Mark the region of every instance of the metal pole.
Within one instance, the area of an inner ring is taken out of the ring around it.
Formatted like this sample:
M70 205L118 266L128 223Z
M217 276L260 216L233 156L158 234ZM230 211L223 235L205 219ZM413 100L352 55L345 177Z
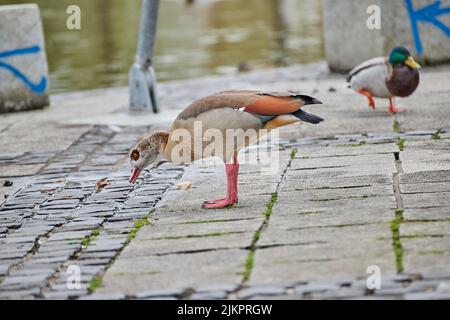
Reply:
M132 66L129 73L129 83L130 105L131 110L149 111L151 108L155 114L159 111L159 102L157 92L155 73L152 64L156 34L157 23L159 4L159 0L143 0L142 7L138 48L135 62Z

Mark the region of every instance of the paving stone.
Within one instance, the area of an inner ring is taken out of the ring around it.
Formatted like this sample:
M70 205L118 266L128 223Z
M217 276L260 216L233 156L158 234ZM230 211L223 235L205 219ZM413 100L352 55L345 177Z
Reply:
M24 289L13 291L0 292L0 299L8 299L12 300L25 299L33 299L39 295L40 293L40 289L38 288L27 288L25 289Z
M196 300L203 300L222 299L226 299L228 295L229 294L225 291L209 291L211 292L195 293L189 297L191 298L189 299Z
M423 292L419 293L409 293L404 295L404 299L409 300L449 300L450 298L450 292L443 293L435 292Z
M80 298L80 300L122 300L126 299L126 296L124 294L120 293L109 293L107 294L96 293Z
M109 204L103 205L93 204L95 205L86 205L81 208L78 210L77 211L78 214L84 216L87 214L95 213L108 212L112 211L116 208L115 207L113 204Z
M1 243L6 244L26 243L33 243L38 239L34 236L11 236L1 240Z
M82 239L90 235L91 232L88 230L82 230L80 231L67 231L69 232L61 231L53 234L49 237L48 241L70 240L77 240Z
M238 292L237 295L239 299L248 299L252 297L257 295L260 296L272 296L281 295L285 293L285 288L281 286L269 285L265 285L267 286L255 286L243 289Z
M152 290L140 292L133 296L137 299L145 299L157 297L176 297L181 295L185 290L183 289L164 289L162 290Z
M295 293L299 295L303 295L305 294L317 292L332 291L339 289L340 288L336 285L331 283L317 282L311 282L313 283L308 283L303 285L299 285L294 288Z
M88 290L84 289L85 290L69 290L65 291L49 292L44 293L44 295L45 299L54 300L63 300L77 298L84 295L88 294Z

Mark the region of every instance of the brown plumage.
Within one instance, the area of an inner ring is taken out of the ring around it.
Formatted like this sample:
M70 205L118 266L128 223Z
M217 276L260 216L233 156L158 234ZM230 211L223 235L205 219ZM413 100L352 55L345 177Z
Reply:
M411 95L417 88L419 84L420 80L419 73L417 69L413 69L405 65L401 65L393 68L387 80L386 78L386 85L388 89L392 96L403 97L407 97Z
M133 170L130 181L135 182L142 169L161 157L173 162L185 163L211 156L218 156L226 163L228 182L227 198L205 203L203 207L212 208L218 208L234 204L237 200L237 176L238 172L237 155L240 150L258 139L268 131L263 129L272 129L301 121L316 124L324 119L301 110L305 105L322 103L317 99L292 92L269 92L246 90L235 90L233 91L226 91L202 98L194 102L179 114L172 124L169 133L159 132L140 142L130 153L130 160ZM212 143L215 147L210 155L204 153ZM207 138L212 129L215 139ZM231 129L233 134L237 134L238 138L227 135ZM141 155L136 161L136 154ZM227 164L231 160L233 164Z

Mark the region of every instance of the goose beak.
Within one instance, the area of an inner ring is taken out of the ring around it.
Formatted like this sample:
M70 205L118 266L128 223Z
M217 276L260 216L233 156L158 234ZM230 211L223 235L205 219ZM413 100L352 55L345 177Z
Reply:
M129 181L130 183L134 184L137 180L142 170L140 168L136 167L134 167L131 172L131 175Z
M420 63L419 65L411 56L405 61L405 64L413 69L420 69L421 67Z

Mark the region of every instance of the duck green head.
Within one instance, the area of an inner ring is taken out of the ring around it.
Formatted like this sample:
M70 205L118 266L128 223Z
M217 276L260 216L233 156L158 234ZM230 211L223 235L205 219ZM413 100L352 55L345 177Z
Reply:
M404 47L395 47L392 51L389 57L389 63L393 65L393 66L400 65L406 65L411 68L414 69L418 69L422 67L414 60L409 51L409 50Z

